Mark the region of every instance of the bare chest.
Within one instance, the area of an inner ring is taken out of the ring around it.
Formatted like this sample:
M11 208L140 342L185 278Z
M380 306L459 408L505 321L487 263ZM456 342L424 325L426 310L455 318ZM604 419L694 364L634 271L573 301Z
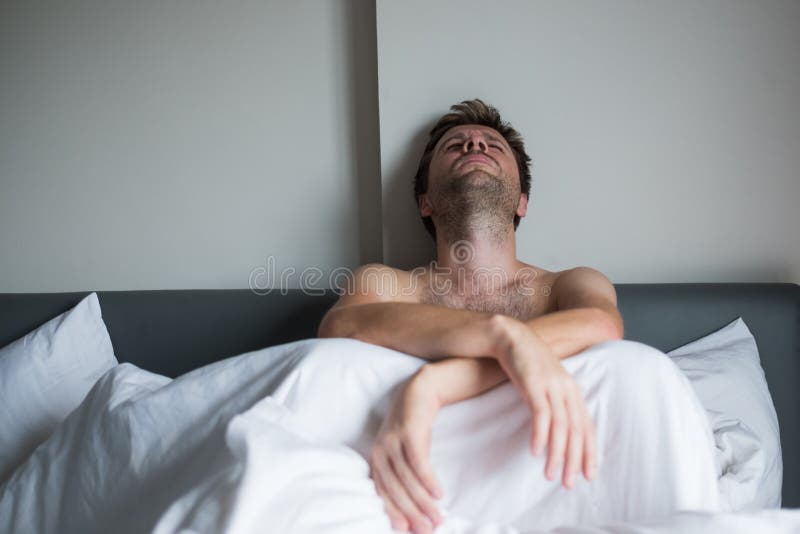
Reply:
M529 320L550 312L550 286L540 284L541 287L525 288L509 288L481 294L470 294L462 293L456 290L444 291L437 291L433 288L426 288L420 296L420 302L432 304L458 309L465 309L478 312L495 313L506 315L522 320Z

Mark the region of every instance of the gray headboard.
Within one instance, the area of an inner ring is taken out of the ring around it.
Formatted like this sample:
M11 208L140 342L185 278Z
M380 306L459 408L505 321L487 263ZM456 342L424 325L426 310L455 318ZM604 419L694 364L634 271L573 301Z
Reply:
M118 359L133 363L148 370L174 377L202 365L247 351L314 336L320 319L336 298L334 294L308 295L298 290L274 291L261 297L248 290L158 290L154 291L98 291L101 307ZM625 322L626 338L647 343L665 352L709 333L741 316L755 336L780 423L784 465L783 507L800 507L800 421L796 416L800 401L800 286L795 284L765 283L682 284L617 284L619 307ZM0 347L20 337L42 323L75 305L87 292L76 293L0 294Z

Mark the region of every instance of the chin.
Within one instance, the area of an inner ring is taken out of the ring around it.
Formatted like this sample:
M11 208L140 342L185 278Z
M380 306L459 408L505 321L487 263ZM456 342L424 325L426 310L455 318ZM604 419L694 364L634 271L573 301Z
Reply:
M496 180L500 179L498 177L483 170L479 169L473 169L457 177L458 178L464 180L464 179L481 180L487 180L489 179Z

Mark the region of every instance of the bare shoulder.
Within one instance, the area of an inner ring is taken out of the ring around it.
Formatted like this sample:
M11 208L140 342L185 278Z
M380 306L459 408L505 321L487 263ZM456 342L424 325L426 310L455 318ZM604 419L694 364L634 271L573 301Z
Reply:
M617 300L615 287L609 278L597 269L586 266L580 266L555 273L553 284L553 293L558 309L566 309L585 306L594 304L600 307L616 306Z
M416 296L411 272L395 268L379 263L369 263L359 267L348 276L346 282L339 287L340 297L336 304L337 307L348 305L363 304L377 302L416 302Z

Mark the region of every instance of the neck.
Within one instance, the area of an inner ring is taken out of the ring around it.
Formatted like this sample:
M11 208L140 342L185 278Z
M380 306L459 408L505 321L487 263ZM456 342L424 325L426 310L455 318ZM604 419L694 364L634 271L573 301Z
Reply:
M509 225L500 232L497 227L486 226L469 228L466 232L459 232L456 236L451 232L437 230L437 250L436 269L437 275L451 278L454 288L460 292L470 293L474 291L480 291L489 274L500 274L506 280L513 280L516 272L519 268L519 262L516 257L516 246L513 226Z

